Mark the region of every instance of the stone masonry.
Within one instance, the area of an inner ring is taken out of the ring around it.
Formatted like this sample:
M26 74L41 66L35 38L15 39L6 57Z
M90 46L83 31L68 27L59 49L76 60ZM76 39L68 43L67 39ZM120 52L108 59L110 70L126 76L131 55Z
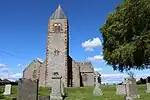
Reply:
M46 56L46 60L43 62L39 61L38 59L33 61L24 71L23 74L23 78L32 79L32 80L37 79L39 79L39 86L46 87L51 87L52 83L52 76L57 73L58 75L62 77L62 82L63 82L65 87L69 87L69 86L73 87L82 86L93 86L94 84L94 69L91 63L92 62L77 62L70 57L69 54L69 27L68 20L63 11L62 10L61 6L59 4L59 6L49 19L48 24L48 34L47 39Z

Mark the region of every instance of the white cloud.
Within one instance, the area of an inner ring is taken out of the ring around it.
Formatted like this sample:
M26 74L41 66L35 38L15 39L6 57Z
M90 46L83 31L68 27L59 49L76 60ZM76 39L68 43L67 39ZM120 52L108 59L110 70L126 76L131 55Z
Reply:
M92 48L96 48L101 46L102 44L102 43L98 37L97 38L93 38L93 40L90 39L84 42L83 41L81 45L84 49L85 48L86 51L93 51L94 49Z
M22 77L22 73L11 73L13 74L8 74L8 78L14 78L12 79L16 78L14 79L18 78L21 78Z
M0 68L7 66L8 65L2 64L0 64Z
M94 61L98 60L98 61L103 59L103 56L101 55L95 55L97 56L89 57L86 59L90 61Z
M44 62L41 58L37 57L35 58L41 62Z
M9 70L9 68L2 68L2 70L1 68L2 72L8 72Z
M22 77L22 73L2 73L4 74L0 74L0 78L3 79L8 79L12 81L15 81Z
M116 83L125 82L124 79L124 78L128 77L128 74L101 74L102 82L103 83ZM135 80L139 80L141 78L147 78L145 77L150 76L150 74L137 74L135 78L137 79Z
M18 67L22 66L22 64L17 64Z
M102 71L102 68L94 68L94 70L98 72Z
M102 74L101 77L106 78L113 78L117 77L115 78L120 77L118 78L122 77L126 77L126 75L124 74Z

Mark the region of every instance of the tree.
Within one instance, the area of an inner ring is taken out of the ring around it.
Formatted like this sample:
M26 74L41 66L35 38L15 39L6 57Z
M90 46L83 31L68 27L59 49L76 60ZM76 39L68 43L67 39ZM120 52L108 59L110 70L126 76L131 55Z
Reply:
M150 83L150 76L147 77L147 82Z
M103 52L104 60L106 60L108 64L112 66L114 70L124 71L125 70L127 71L131 69L142 69L140 70L147 68L150 64L150 0L124 0L121 4L117 6L115 11L113 13L109 14L106 20L106 22L100 29L101 34L102 32L103 40Z
M141 79L137 81L137 84L146 84L146 79L140 78Z
M131 71L130 71L128 72L127 72L130 78L133 79L135 78L135 73Z

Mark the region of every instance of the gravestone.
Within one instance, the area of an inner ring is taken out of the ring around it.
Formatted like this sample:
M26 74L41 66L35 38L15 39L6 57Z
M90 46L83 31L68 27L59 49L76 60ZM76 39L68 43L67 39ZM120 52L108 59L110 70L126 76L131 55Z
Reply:
M61 78L63 77L59 76L58 71L56 75L55 73L56 73L55 71L52 77L52 87L51 85L52 90L50 96L50 100L63 100L62 95L61 91L62 93L61 89L62 91L61 86Z
M127 92L126 100L136 100L136 99L141 97L138 95L138 91L136 85L136 79L132 78L126 78L126 94Z
M19 80L18 87L18 100L38 100L38 80L32 80L23 78Z
M96 75L95 78L96 82L95 83L95 87L93 91L93 95L95 96L99 96L103 95L102 90L100 88L100 83L98 81L98 77L100 76Z
M3 94L6 95L10 95L11 93L11 84L7 84L6 86L5 84L5 90Z
M126 93L126 89L125 85L117 85L116 88L116 95L125 95Z
M150 93L150 83L146 83L147 88L146 93Z

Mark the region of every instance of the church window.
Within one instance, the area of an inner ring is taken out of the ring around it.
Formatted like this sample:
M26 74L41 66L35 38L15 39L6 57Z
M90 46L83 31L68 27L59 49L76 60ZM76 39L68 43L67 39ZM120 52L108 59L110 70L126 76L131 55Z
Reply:
M87 81L88 77L87 79L88 75L84 73L83 72L82 79L83 81Z
M53 31L57 33L62 31L61 24L55 23L53 26Z
M33 72L33 78L37 78L37 71L35 69Z

